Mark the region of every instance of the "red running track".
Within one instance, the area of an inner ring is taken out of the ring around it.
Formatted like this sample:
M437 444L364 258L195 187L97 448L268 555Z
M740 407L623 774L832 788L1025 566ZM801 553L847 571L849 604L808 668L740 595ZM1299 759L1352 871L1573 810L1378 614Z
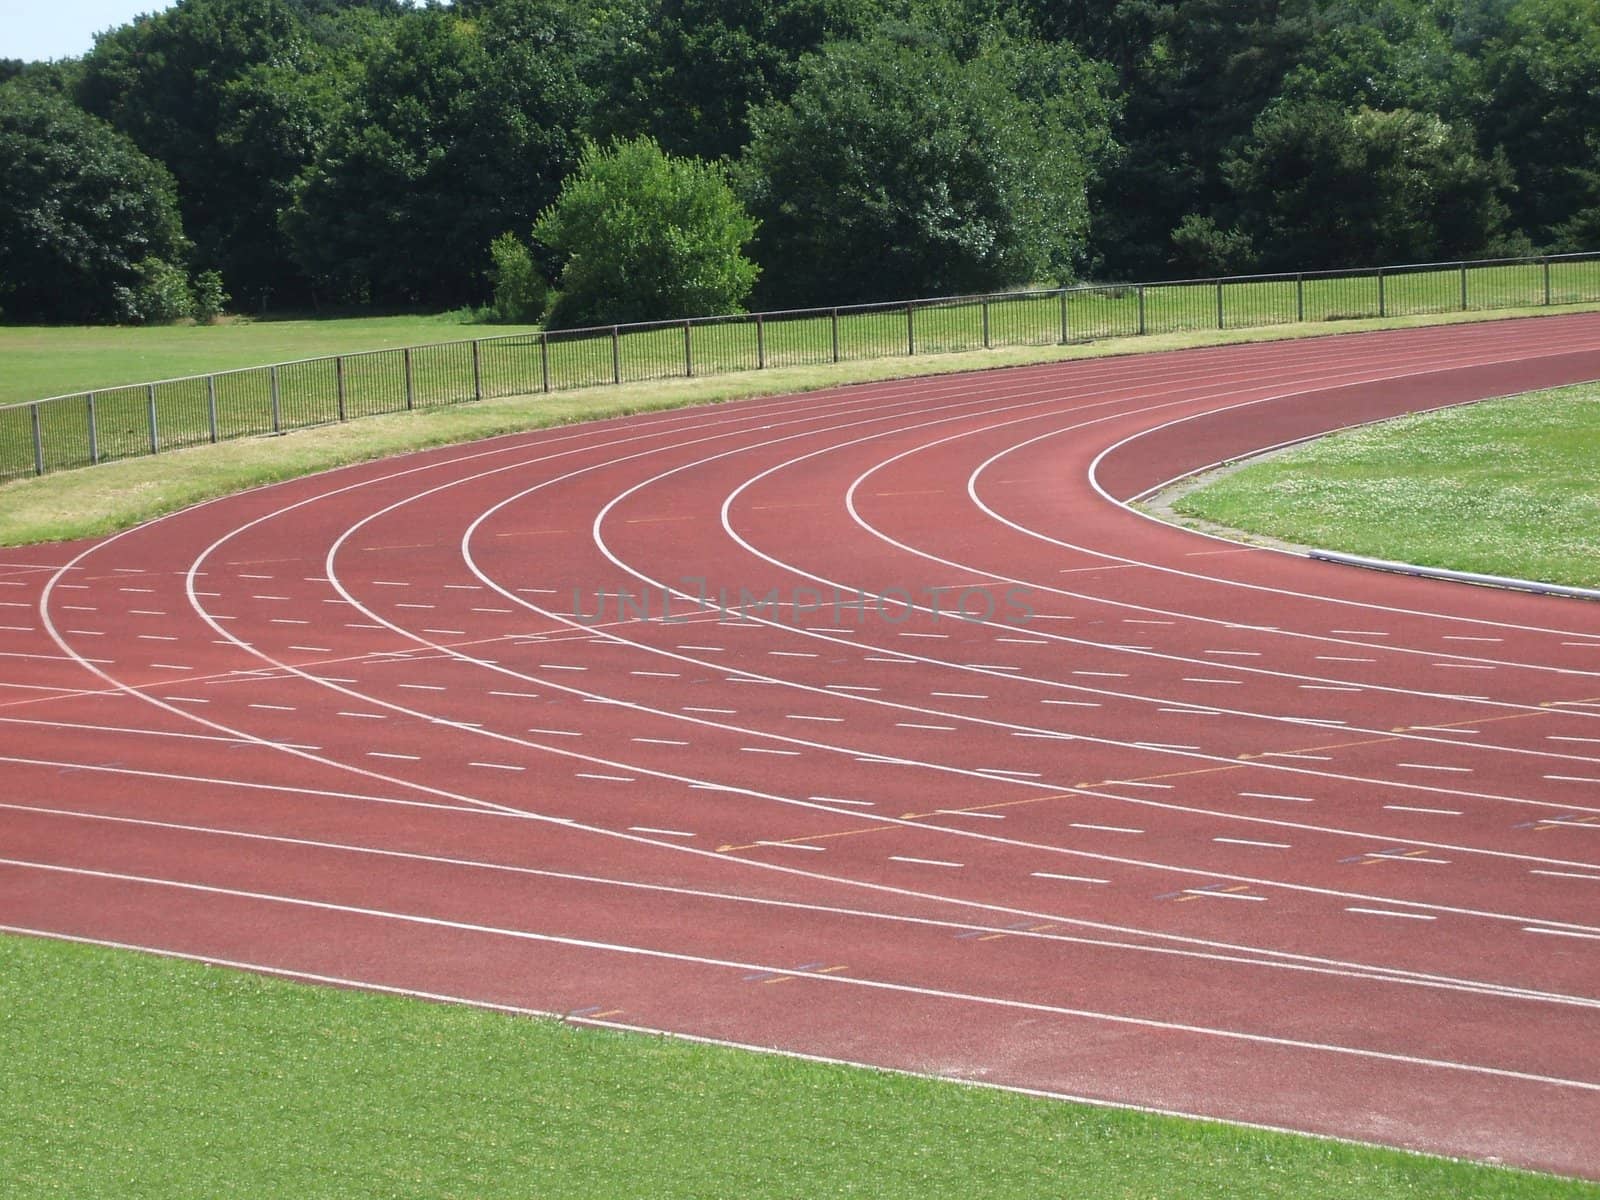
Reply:
M312 979L420 993L1067 1095L1600 1176L1600 606L1363 572L1222 542L1152 522L1120 502L1192 469L1266 445L1390 414L1600 376L1600 316L1586 315L1109 359L853 387L543 431L362 466L209 503L107 540L0 554L0 925L15 931L138 947Z

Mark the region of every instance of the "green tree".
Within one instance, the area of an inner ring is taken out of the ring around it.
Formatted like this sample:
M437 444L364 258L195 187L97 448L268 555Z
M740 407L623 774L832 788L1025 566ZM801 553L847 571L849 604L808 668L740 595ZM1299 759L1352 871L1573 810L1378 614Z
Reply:
M604 65L609 101L596 109L596 131L601 137L651 135L668 153L733 159L749 139L748 112L753 107L789 98L798 79L800 57L829 41L856 38L872 27L881 15L878 0L774 0L755 4L745 0L660 0L649 5L636 27L617 30Z
M298 81L316 76L319 56L293 5L283 0L182 0L173 8L135 21L100 37L84 64L78 95L83 106L132 138L145 153L165 163L176 179L183 216L202 264L221 270L235 291L253 298L268 290L293 291L296 283L276 221L288 185L320 142L332 110L314 85L305 97L292 97Z
M1086 63L1070 47L1001 39L989 41L964 62L936 39L877 38L867 43L834 43L806 61L792 101L762 109L752 117L754 135L743 167L751 209L763 224L756 255L765 270L763 302L815 304L983 290L1071 275L1080 259L1088 226L1085 184L1108 144L1109 105L1102 90L1105 72Z
M743 253L757 227L734 193L721 165L666 155L652 139L640 138L584 150L578 169L564 184L557 200L534 225L534 236L563 259L558 296L547 321L554 326L605 324L738 312L754 285L759 269Z
M413 10L388 23L384 40L369 50L349 120L298 182L295 202L283 218L296 260L337 299L388 305L456 305L481 299L489 242L507 228L525 228L551 200L579 154L576 131L586 118L590 95L578 72L585 31L571 7L553 0L505 0L473 19L439 8Z
M169 283L175 271L181 281L189 247L182 230L172 176L125 137L57 95L20 88L15 82L0 88L0 309L10 321L101 322L138 315L127 303L154 279Z
M551 288L536 267L528 246L512 232L506 232L495 238L490 245L491 267L489 273L493 290L492 309L495 320L506 323L532 323L538 321L549 305Z
M1273 105L1257 120L1250 142L1223 166L1246 232L1250 234L1268 270L1435 260L1471 256L1493 248L1504 232L1509 173L1503 161L1478 155L1471 130L1450 125L1436 116L1412 111L1346 110L1328 103L1288 102Z
M1517 187L1512 203L1516 223L1538 241L1563 240L1559 227L1599 204L1594 133L1600 126L1600 0L1521 0L1506 11L1500 31L1484 47L1484 70L1492 101L1485 111L1481 126L1487 144L1501 148L1511 164Z

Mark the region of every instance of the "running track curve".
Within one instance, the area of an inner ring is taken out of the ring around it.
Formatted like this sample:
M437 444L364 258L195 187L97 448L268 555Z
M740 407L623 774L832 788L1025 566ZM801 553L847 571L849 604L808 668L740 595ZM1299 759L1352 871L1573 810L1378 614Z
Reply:
M1600 315L1579 315L1056 364L850 387L552 429L350 468L209 503L105 540L0 553L0 927L17 932L135 947L303 978L449 998L1049 1093L1297 1129L1600 1178L1600 606L1363 572L1156 524L1122 502L1197 467L1357 421L1600 376Z

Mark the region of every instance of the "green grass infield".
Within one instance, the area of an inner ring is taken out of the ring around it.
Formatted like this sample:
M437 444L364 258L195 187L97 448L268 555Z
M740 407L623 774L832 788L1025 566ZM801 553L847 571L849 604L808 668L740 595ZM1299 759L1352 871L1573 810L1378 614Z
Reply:
M1600 586L1600 384L1585 384L1404 417L1336 434L1222 473L1170 502L1176 515L1286 542L1415 564L1590 588Z
M1470 1196L1480 1200L1600 1197L1600 1186L1332 1141L1062 1102L951 1083L369 993L314 987L142 954L22 937L0 937L0 1030L7 1058L0 1076L0 1152L6 1196L133 1200L195 1196L493 1198L828 1198L1039 1197L1362 1200Z

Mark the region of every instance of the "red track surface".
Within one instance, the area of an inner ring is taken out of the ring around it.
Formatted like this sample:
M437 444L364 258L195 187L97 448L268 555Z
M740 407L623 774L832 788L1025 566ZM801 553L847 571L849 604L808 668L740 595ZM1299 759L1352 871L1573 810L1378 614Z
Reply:
M1220 542L1152 522L1115 502L1197 467L1292 437L1409 410L1600 376L1600 316L1574 316L1104 360L865 386L559 429L371 464L214 502L101 542L0 554L0 924L17 930L136 946L363 986L402 989L1063 1094L1295 1128L1600 1177L1600 606L1355 571ZM995 597L989 622L911 609L963 586ZM651 619L574 620L620 589L645 597ZM741 617L697 604L704 591L777 598Z

